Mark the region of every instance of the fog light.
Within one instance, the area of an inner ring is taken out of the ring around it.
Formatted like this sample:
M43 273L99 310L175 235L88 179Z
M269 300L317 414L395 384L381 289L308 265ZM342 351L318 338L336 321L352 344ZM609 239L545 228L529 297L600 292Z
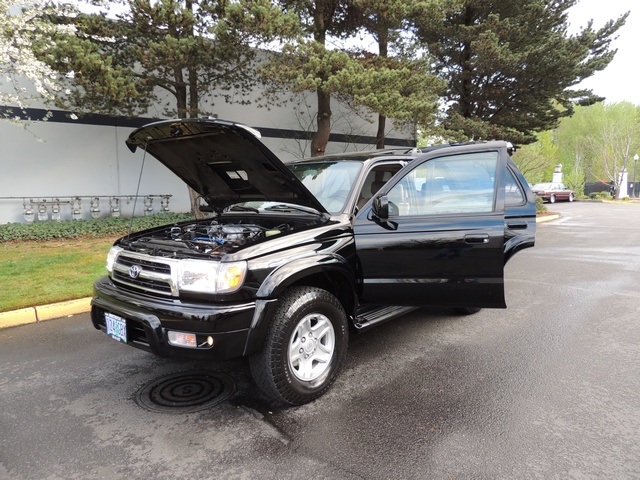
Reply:
M196 338L196 334L188 333L173 331L168 331L168 340L171 345L180 347L189 348L197 348Z

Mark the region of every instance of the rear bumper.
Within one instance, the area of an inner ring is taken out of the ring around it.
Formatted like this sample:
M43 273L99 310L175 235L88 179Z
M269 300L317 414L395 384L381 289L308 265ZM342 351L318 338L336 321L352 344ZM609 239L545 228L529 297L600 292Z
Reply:
M95 282L92 302L91 319L94 327L106 333L105 312L114 314L126 321L127 344L134 347L165 357L196 358L218 360L225 360L245 355L256 349L254 345L249 348L249 339L256 343L254 327L258 324L260 319L256 318L256 301L239 304L221 305L185 302L175 299L164 299L122 289L115 286L109 277L104 276ZM177 347L168 343L168 330L196 334L198 348ZM208 337L214 340L212 345L207 344ZM260 308L261 313L268 309Z

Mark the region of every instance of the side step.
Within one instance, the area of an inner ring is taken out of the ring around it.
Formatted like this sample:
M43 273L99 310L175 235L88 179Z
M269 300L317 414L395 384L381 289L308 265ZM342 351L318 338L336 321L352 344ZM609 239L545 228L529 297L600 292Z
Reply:
M378 324L388 321L420 308L415 306L382 306L380 307L367 308L357 313L355 318L354 325L357 331L361 332L369 329Z

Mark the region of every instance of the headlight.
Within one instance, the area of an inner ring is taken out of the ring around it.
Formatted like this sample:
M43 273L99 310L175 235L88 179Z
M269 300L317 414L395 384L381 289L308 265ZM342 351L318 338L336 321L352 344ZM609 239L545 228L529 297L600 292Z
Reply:
M217 285L217 290L219 293L226 292L232 292L238 289L242 286L247 268L246 262L236 262L232 263L221 263L218 274Z
M107 254L106 267L106 268L110 274L113 270L113 266L117 257L121 251L123 251L122 247L112 246Z
M247 268L246 262L221 263L196 260L183 260L178 263L178 289L182 291L188 291L202 293L229 293L235 291L240 288L244 280Z

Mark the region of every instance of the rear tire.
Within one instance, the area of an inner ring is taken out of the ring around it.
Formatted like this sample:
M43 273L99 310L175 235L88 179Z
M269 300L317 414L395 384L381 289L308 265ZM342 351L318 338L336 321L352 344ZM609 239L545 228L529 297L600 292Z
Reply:
M313 287L293 287L285 292L279 301L262 349L249 359L252 376L257 385L270 399L289 405L302 405L322 396L330 387L335 380L346 357L348 341L348 327L346 315L342 306L334 296L325 290Z
M571 193L570 192L568 200L569 202L573 202L574 200L574 195L575 194Z

